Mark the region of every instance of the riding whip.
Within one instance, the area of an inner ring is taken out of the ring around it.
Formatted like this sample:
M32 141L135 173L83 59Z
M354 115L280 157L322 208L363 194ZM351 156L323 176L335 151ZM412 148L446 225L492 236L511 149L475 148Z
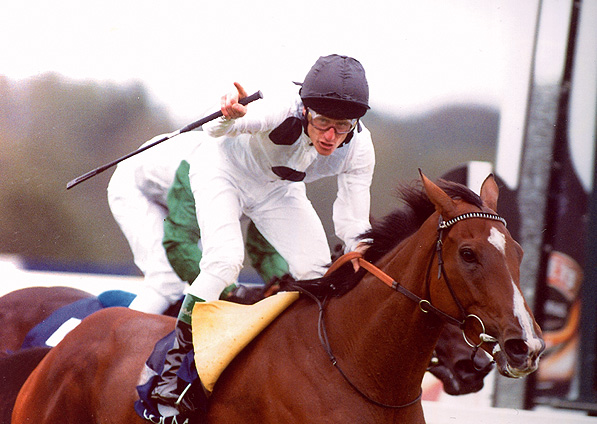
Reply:
M178 130L166 135L158 140L140 148L117 159L111 162L90 171L74 179L67 183L66 188L67 190L88 179L131 157L140 153L156 145L172 138L178 135L195 129L210 121L211 121L223 115L221 111L217 111ZM239 100L240 104L245 105L256 100L263 98L261 91L258 91L250 95Z

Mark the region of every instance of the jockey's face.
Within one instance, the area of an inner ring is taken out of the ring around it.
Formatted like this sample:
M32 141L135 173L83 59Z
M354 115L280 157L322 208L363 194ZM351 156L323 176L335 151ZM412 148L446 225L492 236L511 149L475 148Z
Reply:
M319 120L314 124L313 114L311 110L305 110L308 122L307 133L313 144L316 150L320 155L327 156L331 154L343 143L346 138L348 133L338 133L338 131L346 131L348 121L352 126L352 121L331 119L321 115L316 115Z

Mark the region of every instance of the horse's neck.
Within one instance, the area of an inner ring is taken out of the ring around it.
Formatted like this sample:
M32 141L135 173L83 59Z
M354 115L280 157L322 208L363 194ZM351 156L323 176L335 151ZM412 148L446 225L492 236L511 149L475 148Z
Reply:
M359 384L375 388L387 398L389 392L396 391L398 385L402 390L406 387L415 392L419 388L442 326L435 317L422 313L417 304L403 295L394 291L371 275L367 275L352 291L329 305L326 321L330 333L329 337L336 356L345 368L351 367L360 377ZM402 285L420 296L424 296L424 287L425 271L428 259L428 251L418 246L422 244L414 241L401 244L378 265ZM412 394L397 393L395 402L405 401L404 397L417 396Z

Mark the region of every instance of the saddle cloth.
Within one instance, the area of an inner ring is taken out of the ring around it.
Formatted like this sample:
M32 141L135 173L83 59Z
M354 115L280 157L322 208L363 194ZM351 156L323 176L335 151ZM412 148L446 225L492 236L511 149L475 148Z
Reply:
M209 395L220 375L235 357L264 329L278 316L299 297L299 292L280 292L251 305L244 305L225 301L201 302L195 304L192 314L193 345L195 350L195 363L197 372L204 387Z
M60 308L55 311L44 320L31 329L27 334L21 347L21 349L36 347L53 347L61 341L64 336L78 325L84 318L101 309L114 306L128 306L136 294L134 294L118 290L111 290L103 293L96 297L94 296L76 301Z

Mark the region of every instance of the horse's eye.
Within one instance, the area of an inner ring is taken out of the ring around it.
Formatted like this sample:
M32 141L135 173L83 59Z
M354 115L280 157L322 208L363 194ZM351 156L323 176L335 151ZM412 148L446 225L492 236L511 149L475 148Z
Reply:
M460 251L460 255L462 259L466 262L471 263L476 262L476 256L472 249L468 248L462 248Z

